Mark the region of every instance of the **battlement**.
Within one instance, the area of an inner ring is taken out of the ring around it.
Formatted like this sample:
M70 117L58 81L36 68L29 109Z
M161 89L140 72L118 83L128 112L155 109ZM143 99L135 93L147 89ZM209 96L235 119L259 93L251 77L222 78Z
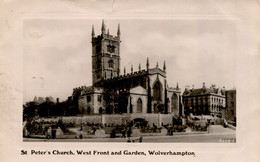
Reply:
M73 93L81 91L93 91L93 86L85 87L87 86L83 86L79 87L73 88Z
M95 37L92 37L92 42L95 42L103 39L107 39L115 41L120 41L120 38L117 36L115 36L107 34L102 34L104 35L99 35Z
M150 75L159 73L160 74L164 77L166 77L166 72L163 70L157 67L156 68L150 69L148 69L148 72Z
M122 80L131 78L139 76L146 75L147 74L147 70L142 70L140 71L136 71L134 72L121 75L110 78L104 79L107 81Z
M94 26L92 26L92 42L93 42L103 39L107 39L116 41L120 41L120 37L121 33L120 30L120 26L118 23L118 28L116 36L110 35L109 33L109 29L106 29L106 26L103 19L101 29L101 34L96 37L95 36Z
M156 67L156 68L145 70L133 71L135 72L128 73L121 75L110 78L105 79L105 81L111 81L122 80L136 77L146 75L160 74L165 77L166 77L166 72L161 69L160 69Z
M181 92L181 89L177 87L173 88L174 87L167 87L167 90L171 92Z

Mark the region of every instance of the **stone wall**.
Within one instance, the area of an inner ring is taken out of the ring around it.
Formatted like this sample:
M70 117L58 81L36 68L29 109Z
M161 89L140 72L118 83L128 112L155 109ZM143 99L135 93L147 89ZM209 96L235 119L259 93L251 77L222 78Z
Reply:
M123 121L127 119L126 118L124 115L116 114L103 114L102 117L102 123L105 124L105 123L108 124L115 124L113 125L120 124L118 125L122 124Z
M149 121L148 122L148 125L152 127L154 123L156 126L160 126L159 118L159 114L145 114L145 120Z
M166 125L167 124L172 124L173 121L172 116L171 114L160 114L160 124L164 123L162 124Z
M87 116L83 116L83 123L88 123L86 122L93 123L101 123L102 120L101 115L89 115Z
M172 124L172 114L154 114L134 113L126 113L124 114L112 114L92 115L78 116L64 117L60 117L44 118L37 119L40 121L42 120L47 121L53 121L58 122L59 119L62 119L63 123L72 123L76 125L80 125L82 123L86 124L87 122L92 123L96 123L111 124L115 125L119 124L119 125L128 121L130 121L138 118L145 119L147 122L148 120L148 125L152 127L154 123L157 127L161 127L161 124Z

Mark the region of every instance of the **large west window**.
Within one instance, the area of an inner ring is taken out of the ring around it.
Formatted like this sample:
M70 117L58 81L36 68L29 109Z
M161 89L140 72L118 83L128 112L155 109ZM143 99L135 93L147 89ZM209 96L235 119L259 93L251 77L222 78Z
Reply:
M154 85L153 89L154 95L154 100L161 101L162 101L162 86L160 82L158 80Z

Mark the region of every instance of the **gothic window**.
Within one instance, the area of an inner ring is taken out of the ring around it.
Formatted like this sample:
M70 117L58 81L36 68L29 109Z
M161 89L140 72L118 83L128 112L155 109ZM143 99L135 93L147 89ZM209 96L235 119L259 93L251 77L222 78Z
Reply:
M116 47L112 46L110 51L112 52L110 53L115 53L115 48Z
M110 53L114 53L115 51L115 46L111 45L108 45L107 47L107 51Z
M102 96L100 95L98 95L98 102L101 102L102 98Z
M87 102L91 102L91 96L87 96Z
M137 102L137 111L138 113L142 112L142 100L139 98Z
M172 111L171 112L175 111L174 110L174 106L175 108L177 104L178 96L175 94L173 94L171 100L172 107Z
M232 100L230 103L232 108L233 106L234 108L234 102Z
M160 82L158 80L154 85L153 89L154 95L154 100L159 101L163 100L161 99L162 91L162 86Z
M98 58L97 65L97 69L100 69L101 67L101 62Z
M91 108L89 106L87 109L87 114L90 114L91 110Z
M96 53L100 53L101 51L101 45L97 45L96 48Z
M113 60L109 60L108 63L110 68L113 68Z

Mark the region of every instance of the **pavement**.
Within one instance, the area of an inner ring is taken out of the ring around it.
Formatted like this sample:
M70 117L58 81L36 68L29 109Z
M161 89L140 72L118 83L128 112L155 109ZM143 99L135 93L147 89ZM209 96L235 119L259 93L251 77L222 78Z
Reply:
M173 136L166 135L154 136L149 136L143 135L143 142L146 143L164 143L168 142L177 143L214 143L225 142L232 143L236 141L236 131L229 128L225 128L221 125L211 125L209 131L209 132L174 132ZM99 138L94 135L88 136L84 136L87 138L79 139L75 139L75 135L71 135L69 136L65 136L61 139L48 139L50 140L43 138L24 138L23 141L26 142L118 142L123 142L123 143L127 142L127 138L109 138L109 134L107 137L103 138ZM135 142L139 142L139 137L131 137L131 141L134 140Z
M163 136L144 136L143 138L143 142L146 143L168 143L166 142L175 143L213 143L226 142L230 143L236 141L236 134L232 133L216 133L214 134L191 134L183 135ZM94 138L74 139L48 139L50 140L44 139L28 138L24 138L23 142L113 142L120 142L125 143L127 142L127 138ZM131 137L131 140L135 140L137 143L139 138L137 137Z

